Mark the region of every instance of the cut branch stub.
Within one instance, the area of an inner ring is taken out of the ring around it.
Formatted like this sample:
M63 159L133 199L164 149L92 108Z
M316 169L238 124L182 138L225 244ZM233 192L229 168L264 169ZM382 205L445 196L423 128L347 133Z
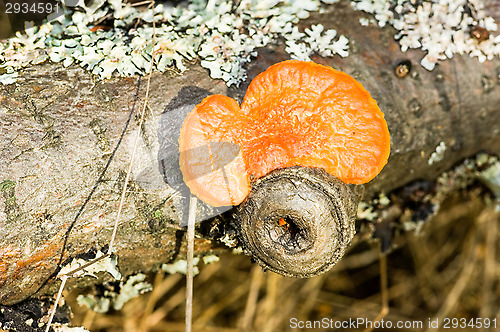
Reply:
M238 208L234 222L243 245L263 268L290 277L312 277L325 272L335 265L346 251L355 232L355 219L359 197L351 188L342 181L319 168L313 168L296 166L275 170L254 182L249 195Z

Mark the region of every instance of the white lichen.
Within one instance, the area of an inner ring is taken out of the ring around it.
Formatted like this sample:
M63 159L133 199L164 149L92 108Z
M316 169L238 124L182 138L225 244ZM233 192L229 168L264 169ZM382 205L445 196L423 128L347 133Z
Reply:
M480 180L491 190L498 202L500 202L500 161L496 161L496 162L483 171L478 174Z
M90 294L88 295L79 294L77 298L77 302L80 306L84 306L98 313L104 313L108 312L111 306L111 299L106 297L98 297Z
M185 260L179 260L175 262L170 264L162 264L161 269L166 272L170 274L180 273L183 274L187 274L187 261ZM195 257L193 260L193 275L195 275L199 274L199 269L197 265L199 261L199 257Z
M491 156L485 153L478 153L475 160L475 164L480 167L484 165L489 161L490 157Z
M18 72L14 72L12 73L8 73L0 75L0 84L2 84L6 85L15 83L18 76Z
M151 284L145 281L146 275L140 273L129 277L125 284L121 283L120 286L120 290L119 294L111 296L113 297L112 305L115 310L121 310L124 304L128 302L129 300L147 292L149 292L153 289Z
M236 247L238 248L234 248L232 251L233 254L238 255L243 253L243 248L241 247Z
M67 324L55 323L54 322L51 326L55 332L89 332L88 330L82 327L71 327Z
M115 280L121 280L121 274L118 269L117 264L117 256L115 255L108 256L101 259L88 266L84 266L91 262L105 255L99 250L96 254L95 258L89 260L85 260L80 258L76 259L73 259L71 263L64 266L59 272L58 276L62 276L67 274L70 277L78 277L88 275L97 278L97 272L106 272L112 275Z
M224 235L219 241L226 245L227 247L232 248L236 247L238 245L238 241L236 237L236 236L225 233Z
M485 14L483 0L431 0L427 1L401 0L388 1L384 0L356 0L352 3L355 9L373 14L380 27L390 24L398 31L394 38L398 40L402 51L419 48L427 52L420 64L430 72L440 60L451 58L456 54L468 54L472 57L477 57L480 62L491 59L496 55L500 55L500 35L493 36L492 32L498 31L498 26L494 19ZM483 27L491 33L486 40L480 41L470 35L472 27Z
M220 260L218 256L214 255L206 255L208 256L204 256L203 259L204 264L211 264L219 261Z
M371 23L372 23L369 19L365 18L360 18L359 21L360 25L363 26L367 26Z
M377 220L378 216L377 212L375 212L373 205L367 203L363 201L362 201L358 203L357 212L357 218L360 219L364 219L369 221L373 221Z
M382 206L388 206L390 204L390 200L384 193L380 193L378 199L378 204L380 204Z
M435 151L431 154L428 160L428 165L431 165L437 162L438 162L442 161L444 157L444 153L446 150L446 145L444 142L440 142L440 144L436 147Z
M421 233L425 222L421 220L419 221L412 221L404 222L402 223L403 227L403 230L406 232L413 232L417 234Z
M324 31L323 26L317 25L300 32L296 25L300 19L308 18L310 12L319 10L321 1L317 0L264 1L242 0L235 8L233 2L218 0L195 0L188 2L157 4L152 8L141 10L121 0L96 0L89 7L81 0L74 9L64 7L64 15L39 27L32 27L10 39L4 44L0 44L0 67L10 76L0 76L0 83L11 84L15 81L14 71L31 64L47 61L60 62L66 67L76 63L103 79L116 75L127 76L146 74L151 71L151 59L155 58L153 69L162 72L174 69L182 72L187 69L186 63L198 58L201 65L209 70L212 78L224 80L228 85L237 84L246 78L245 65L257 55L256 48L265 46L282 38L286 40L287 50L293 58L306 60L314 53L324 56L340 55L344 57L348 55L348 39L344 36L340 36L332 29ZM112 26L100 26L109 16L114 18ZM337 0L322 0L329 5Z
M119 292L105 290L103 296L97 296L90 294L84 295L82 294L77 297L77 303L82 306L84 306L98 313L107 313L111 307L115 310L121 310L124 304L133 298L152 290L152 286L149 282L145 281L146 275L141 273L130 276L125 283L120 281L119 288Z

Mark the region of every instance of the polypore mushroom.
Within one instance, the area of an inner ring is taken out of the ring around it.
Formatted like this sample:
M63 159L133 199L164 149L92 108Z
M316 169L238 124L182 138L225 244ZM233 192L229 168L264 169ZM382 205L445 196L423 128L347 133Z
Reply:
M249 86L240 108L232 98L220 95L213 95L206 98L187 116L182 127L179 142L180 155L179 162L184 179L191 192L208 204L215 206L236 205L240 204L235 222L242 242L262 266L284 275L306 277L322 273L335 264L342 255L354 234L355 211L358 199L345 184L363 184L374 178L386 164L389 155L390 139L386 121L376 102L360 83L347 74L319 64L290 60L273 65L254 79Z

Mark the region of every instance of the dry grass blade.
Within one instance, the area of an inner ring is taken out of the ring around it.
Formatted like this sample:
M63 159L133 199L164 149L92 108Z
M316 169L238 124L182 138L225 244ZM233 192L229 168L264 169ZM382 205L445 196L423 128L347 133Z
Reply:
M249 292L243 317L241 320L240 327L242 331L249 331L252 325L252 321L256 310L258 297L261 284L264 275L260 266L256 265L252 269L252 273Z
M139 140L145 117L145 112L148 105L149 94L150 90L151 82L151 78L153 70L154 62L154 53L151 58L150 67L150 71L148 76L146 92L143 107L140 114L140 118L132 152L129 160L129 164L124 182L123 188L121 196L118 210L114 224L112 234L110 239L107 253L109 254L113 253L113 248L118 226L126 196L128 183L129 183L131 172L132 174L132 169L135 158ZM153 19L153 36L152 41L153 49L154 51L155 39L155 23ZM154 0L150 3L154 8Z
M462 262L461 266L463 266L453 286L447 295L446 298L438 312L432 319L442 322L445 317L450 317L450 314L457 304L459 299L469 284L470 279L477 267L477 263L478 253L477 249L479 242L478 228L474 228L469 232L465 246L467 254L465 257L462 257ZM437 328L431 328L426 331L437 331Z
M175 309L180 307L183 302L185 302L185 289L181 287L175 294L170 297L163 303L161 307L154 311L151 315L144 318L147 319L150 327L150 329L155 327L159 323L161 326L162 321L169 313ZM183 326L182 330L186 329L185 328L185 322L183 322L182 325Z
M307 317L310 317L311 313L316 305L316 300L319 294L326 279L324 273L322 275L312 278L307 281L302 288L300 292L301 292L305 299L303 302L304 303L299 313L299 317L303 319L307 319Z
M491 317L494 313L499 311L494 306L492 295L495 293L494 286L494 281L497 279L495 275L496 256L497 246L496 247L497 239L497 232L499 219L497 212L496 214L493 207L484 211L482 215L479 218L483 220L483 227L486 238L484 262L484 270L482 290L482 304L480 312L481 317Z
M195 325L201 326L205 325L218 314L225 309L230 305L235 302L239 300L248 290L248 283L242 283L234 289L226 296L219 301L210 306L207 307L202 313L195 321Z
M181 275L179 274L170 275L165 278L164 272L161 270L156 274L152 292L149 295L144 311L142 315L142 321L140 325L140 331L148 331L150 326L154 326L162 319L164 315L162 314L159 315L155 313L154 309L162 297L178 283L181 279ZM152 319L154 314L156 319Z
M263 332L270 332L275 330L277 307L277 300L279 287L279 283L283 277L274 273L267 274L267 293L265 307L265 322L263 325Z
M48 332L50 329L55 313L56 312L58 303L61 297L61 295L65 285L68 278L68 276L64 275L61 279L61 285L60 285L58 293L56 297L53 309L51 311L48 322L47 321L45 332Z
M122 191L118 210L116 218L114 222L112 234L108 246L107 254L99 258L101 259L110 255L113 253L115 239L121 214L126 196L128 183L132 172L132 168L136 153L141 132L140 128L142 128L144 121L144 116L148 103L151 79L154 63L154 53L151 58L150 67L147 83L146 93L143 107L140 114L140 119L136 136L134 142L133 150L130 156L129 163ZM55 303L50 315L49 320L46 326L46 332L50 331L51 324L56 311L57 310L58 302L64 289L65 284L69 275L62 275L62 282L57 295ZM153 19L153 39L152 37L153 50L155 43L155 22ZM70 273L72 274L84 268L83 266ZM84 267L86 267L96 262L92 261ZM150 3L154 8L154 0Z
M380 267L380 287L381 293L382 307L379 313L373 321L373 323L381 321L389 312L389 300L388 287L387 258L386 254L382 252L380 244L379 247L379 252L380 259L379 263ZM374 327L365 329L365 332L373 331Z
M191 194L190 199L187 234L187 260L186 283L186 310L185 321L186 325L185 332L191 332L192 326L192 314L193 292L194 264L193 266L194 254L194 236L195 230L196 212L197 198Z

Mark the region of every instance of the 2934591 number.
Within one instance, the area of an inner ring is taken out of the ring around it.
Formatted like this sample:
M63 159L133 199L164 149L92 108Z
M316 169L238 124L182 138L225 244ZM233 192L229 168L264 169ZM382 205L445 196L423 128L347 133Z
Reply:
M6 9L5 13L8 14L29 14L27 13L49 14L53 12L57 12L59 9L59 3L54 4L50 3L31 3L33 4L19 2L13 3L8 2L4 5L6 5Z
M473 318L469 319L465 318L444 318L442 328L447 329L459 329L484 328L488 329L497 327L497 318L492 319L488 318Z

